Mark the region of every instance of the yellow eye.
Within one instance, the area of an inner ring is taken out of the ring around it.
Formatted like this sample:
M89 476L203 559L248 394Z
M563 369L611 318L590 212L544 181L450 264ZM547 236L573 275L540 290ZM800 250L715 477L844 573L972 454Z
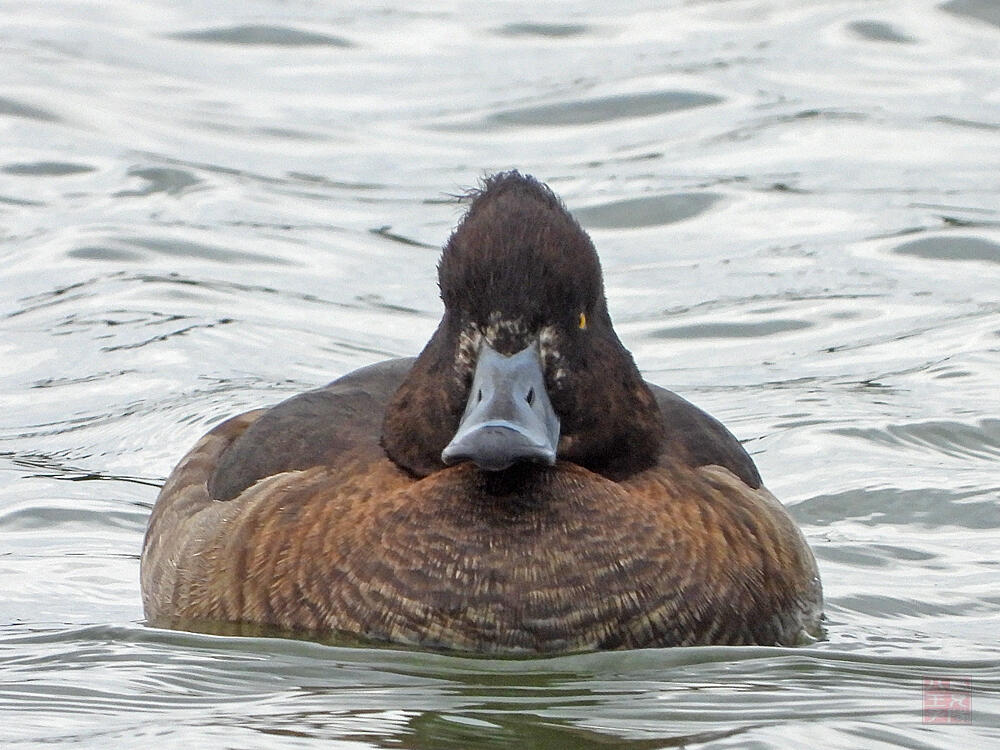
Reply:
M578 325L581 330L585 330L587 326L587 321L585 313L581 312L579 315L579 320Z

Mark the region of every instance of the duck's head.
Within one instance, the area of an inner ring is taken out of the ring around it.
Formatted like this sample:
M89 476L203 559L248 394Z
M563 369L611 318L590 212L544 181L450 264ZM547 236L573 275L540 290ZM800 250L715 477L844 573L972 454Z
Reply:
M612 327L605 300L599 260L590 239L548 187L527 176L511 171L491 176L473 196L469 210L445 246L439 266L439 282L446 314L387 409L382 442L389 456L403 468L422 477L451 464L470 461L484 471L498 472L525 461L550 466L558 459L573 462L610 476L623 476L654 464L663 434L657 405Z

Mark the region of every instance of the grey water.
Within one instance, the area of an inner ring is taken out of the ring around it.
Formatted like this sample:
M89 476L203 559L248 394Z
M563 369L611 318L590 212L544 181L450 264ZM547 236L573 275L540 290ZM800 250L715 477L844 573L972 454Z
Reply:
M416 3L8 0L0 18L0 747L187 748L799 748L1000 747L1000 10L992 0L695 0L666 3ZM462 210L452 198L490 171L517 167L549 182L586 226L601 253L614 323L648 379L680 393L723 420L746 443L768 485L797 519L817 556L826 591L828 638L806 647L649 650L510 660L163 631L143 624L137 558L158 485L196 438L221 419L319 385L362 365L420 351L441 312L435 277L436 254Z

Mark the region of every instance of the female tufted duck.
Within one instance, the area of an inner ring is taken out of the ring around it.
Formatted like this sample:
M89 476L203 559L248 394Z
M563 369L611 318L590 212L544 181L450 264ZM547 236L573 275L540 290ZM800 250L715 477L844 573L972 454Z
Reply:
M814 557L781 504L763 487L755 465L737 440L716 420L670 391L646 383L611 327L597 255L589 238L547 186L512 171L488 178L443 250L438 273L446 312L420 356L370 366L272 407L236 416L213 429L182 459L161 490L145 538L141 570L144 609L151 624L197 629L220 623L244 623L326 637L338 634L424 647L504 654L707 644L792 644L819 632L823 598Z

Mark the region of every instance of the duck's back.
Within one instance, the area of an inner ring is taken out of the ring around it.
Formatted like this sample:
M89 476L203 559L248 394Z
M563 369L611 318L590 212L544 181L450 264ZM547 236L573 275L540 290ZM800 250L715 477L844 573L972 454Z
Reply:
M265 411L226 448L209 480L209 495L216 500L231 500L260 479L287 471L301 470L316 466L336 466L348 454L355 455L362 450L370 451L374 460L383 457L379 442L386 405L412 366L414 358L402 358L387 361L357 370L321 388L295 396Z

